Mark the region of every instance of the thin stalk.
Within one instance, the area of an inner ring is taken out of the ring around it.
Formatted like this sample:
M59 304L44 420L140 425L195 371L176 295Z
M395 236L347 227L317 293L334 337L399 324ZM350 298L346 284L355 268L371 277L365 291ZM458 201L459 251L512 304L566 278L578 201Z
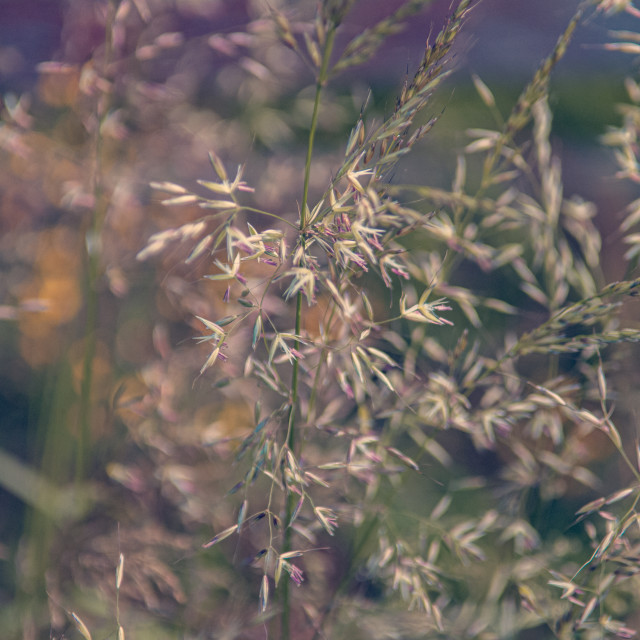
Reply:
M328 70L336 33L336 25L332 24L328 31L321 66L318 72L313 112L310 124L304 177L303 196L301 206L299 231L301 236L300 241L304 244L303 233L307 223L306 213L308 206L309 186L314 143L318 123L321 94L328 76ZM295 423L299 389L299 363L295 358L292 371L291 402L289 413L286 446L295 454L296 434ZM282 640L290 640L290 598L289 579L283 580L282 597L281 634ZM291 493L286 498L283 547L282 553L290 552L292 531L289 525L297 500L295 494ZM300 335L302 324L302 302L303 294L300 290L296 297L296 311L295 330L296 336ZM293 345L296 350L300 350L300 343L296 340Z
M96 333L98 310L98 302L97 283L99 272L99 255L97 249L88 247L88 263L87 276L85 285L87 305L85 327L85 345L83 357L81 390L80 399L78 444L76 454L76 480L80 482L85 479L89 447L91 416L91 392L93 377L93 366L96 349ZM96 219L90 233L95 234ZM97 211L93 214L97 219Z
M305 171L303 193L300 220L300 231L304 230L306 223L306 210L308 206L308 195L313 149L318 120L321 93L328 76L328 67L335 39L336 31L335 26L332 26L327 35L326 45L321 66L318 75L313 112L310 126Z
M86 237L87 275L85 282L86 312L85 331L85 344L82 369L82 377L79 407L79 424L75 474L77 482L81 482L86 475L89 450L91 415L91 395L96 347L96 335L98 315L98 283L100 267L100 250L99 241L104 211L103 204L104 191L102 180L102 143L101 128L107 112L106 96L98 96L96 107L96 126L94 146L93 190L94 206L91 224ZM118 0L111 0L105 26L105 52L103 64L103 75L107 75L107 69L112 53L112 35L116 12L119 4Z
M579 6L567 27L558 40L551 54L545 59L540 67L536 72L532 80L521 94L506 123L502 134L492 152L485 160L481 184L484 191L490 185L496 166L499 162L501 153L505 146L511 142L516 134L529 122L531 109L533 105L545 92L552 69L565 54L568 45L589 3L584 1Z
M299 366L297 358L293 363L291 405L289 413L288 428L286 445L293 453L295 444L295 419L298 394ZM290 597L289 580L285 577L283 583L282 596L283 604L281 620L281 636L283 640L290 640ZM296 495L291 491L286 498L286 512L284 526L284 535L282 552L285 553L291 550L291 542L292 530L289 525L296 502ZM299 291L296 300L296 336L300 333L302 313L302 295ZM294 348L299 349L297 340Z

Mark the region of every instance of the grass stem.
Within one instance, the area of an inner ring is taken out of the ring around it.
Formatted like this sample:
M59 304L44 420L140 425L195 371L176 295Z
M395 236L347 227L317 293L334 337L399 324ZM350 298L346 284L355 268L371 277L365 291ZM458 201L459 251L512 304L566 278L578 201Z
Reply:
M318 123L322 90L327 80L329 64L336 34L336 26L332 25L328 32L321 66L318 73L313 111L310 125L305 166L303 193L300 216L300 242L304 243L303 233L307 223L306 216L308 205L309 187L315 137ZM296 412L298 401L299 363L297 359L293 362L292 379L291 404L289 414L286 446L295 453L296 432L295 427ZM283 580L282 599L281 634L282 640L290 640L290 593L289 580ZM282 554L291 550L291 528L288 526L297 500L295 494L291 493L286 497L285 522L285 529ZM302 304L303 292L299 291L296 297L296 309L295 330L296 336L300 335L302 324ZM296 339L294 343L294 349L299 350L300 344Z

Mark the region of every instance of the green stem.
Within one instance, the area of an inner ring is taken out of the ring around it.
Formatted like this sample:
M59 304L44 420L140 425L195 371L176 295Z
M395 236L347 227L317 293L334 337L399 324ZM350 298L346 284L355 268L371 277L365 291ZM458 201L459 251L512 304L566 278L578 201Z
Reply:
M91 225L86 236L87 275L85 283L86 310L85 339L79 407L79 419L78 442L76 457L76 481L81 482L86 476L90 445L91 407L91 395L96 347L96 335L98 315L98 282L100 273L100 249L99 240L104 212L101 156L102 152L101 128L107 113L106 96L98 96L96 107L96 126L94 146L94 159L93 182L94 207ZM105 53L103 65L103 76L107 77L109 61L112 55L112 33L119 0L110 0L105 30Z
M259 214L262 216L266 216L274 218L287 225L293 228L297 229L297 226L293 223L281 216L264 210L255 208L250 206L242 205L242 210Z
M329 63L335 39L336 31L335 25L331 27L328 32L322 63L318 75L313 111L309 133L305 170L303 193L300 218L300 230L303 231L306 225L306 210L308 206L308 196L313 149L318 120L321 93L327 79Z
M293 453L295 444L295 420L298 394L299 365L297 358L293 363L291 405L289 413L288 428L286 445ZM282 595L283 605L281 621L281 639L289 640L290 636L290 593L289 580L285 577L283 584ZM289 492L286 498L286 512L284 526L284 534L282 554L291 550L292 529L289 525L296 502L296 496L293 492ZM296 300L296 336L300 333L302 313L302 295L299 291ZM296 349L300 348L297 341L293 344Z
M304 246L304 239L303 234L307 223L306 212L308 207L309 187L313 150L319 115L321 93L328 76L328 70L336 32L336 25L331 25L328 31L321 66L318 72L313 112L310 124L304 177L303 196L301 206L299 231L301 236L300 241ZM291 403L289 413L286 446L295 454L296 433L295 423L299 389L299 364L297 359L293 362L292 379ZM281 634L282 640L290 640L290 598L289 579L283 580L282 597ZM289 493L286 499L286 503L282 554L291 550L291 541L292 531L289 525L297 499L294 493ZM296 335L300 335L302 324L302 303L303 293L299 291L296 298L296 312L295 331ZM297 351L300 347L300 343L296 340L293 345Z
M80 397L78 445L76 455L76 479L79 483L85 478L89 448L91 416L91 392L93 376L93 366L96 348L96 333L98 304L97 283L99 268L99 255L97 249L89 248L88 261L88 271L86 283L86 296L87 304L85 330L85 340L82 373L81 393ZM97 211L93 214L97 219Z

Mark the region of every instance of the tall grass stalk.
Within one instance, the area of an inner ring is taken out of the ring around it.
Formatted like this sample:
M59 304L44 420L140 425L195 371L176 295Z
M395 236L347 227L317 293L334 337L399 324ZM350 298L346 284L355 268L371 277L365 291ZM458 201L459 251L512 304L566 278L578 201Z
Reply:
M90 223L85 235L86 266L85 287L86 312L78 423L78 441L76 453L76 482L81 483L86 479L91 451L92 391L97 342L99 291L101 271L101 232L108 203L104 182L102 158L103 154L103 145L102 130L109 112L108 95L100 91L96 94L94 111L92 188L94 203ZM104 47L104 54L100 73L106 82L110 76L109 66L112 62L113 45L113 28L119 4L119 0L109 0L106 11Z
M303 234L307 225L307 215L309 195L309 185L312 168L314 143L320 110L322 91L328 78L328 71L336 33L337 25L330 23L327 27L327 34L320 67L317 76L313 111L310 123L304 172L303 192L300 213L300 233ZM287 431L286 443L289 450L299 457L301 452L296 449L296 414L298 406L299 360L295 359L292 366L291 401ZM283 607L282 612L282 639L286 640L290 639L290 591L289 580L284 580L282 588ZM303 293L300 289L296 295L295 332L296 336L301 335L302 327L302 319ZM294 493L287 495L285 517L285 522L290 523L297 500ZM287 526L282 547L283 553L291 552L291 541L292 529ZM299 352L301 345L297 339L293 341L295 350ZM302 248L304 251L304 239L302 239Z

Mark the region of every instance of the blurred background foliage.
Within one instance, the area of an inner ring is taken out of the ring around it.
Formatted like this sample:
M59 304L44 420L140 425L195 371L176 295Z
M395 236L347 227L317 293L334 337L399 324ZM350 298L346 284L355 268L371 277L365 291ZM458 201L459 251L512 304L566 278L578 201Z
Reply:
M206 355L191 339L200 330L193 316L222 316L220 284L202 279L209 266L204 259L185 265L186 255L178 245L150 264L135 260L150 234L200 216L197 207L163 208L148 184L162 179L194 187L195 179L211 176L207 153L214 149L229 167L247 162L245 180L256 188L263 210L294 212L300 199L305 134L312 107L312 76L295 54L278 43L266 6L286 10L295 27L314 15L315 1L203 0L3 0L0 28L0 479L0 625L2 638L73 637L68 611L82 611L97 638L107 638L114 628L115 570L120 552L127 560L121 594L131 638L261 637L252 570L236 562L252 550L229 546L206 554L198 549L214 528L233 517L222 499L232 484L232 445L210 445L217 437L239 435L252 425L252 398L229 396L197 375ZM456 51L457 72L436 98L431 115L444 115L419 152L398 166L396 181L449 184L466 128L485 126L490 120L470 82L475 72L491 87L504 114L553 44L578 3L553 0L483 0L474 11ZM616 232L622 207L637 196L637 189L614 181L611 153L598 146L597 136L620 120L615 105L624 99L623 75L632 71L626 58L599 50L610 28L624 28L623 18L584 25L551 84L555 150L564 160L565 194L576 192L598 205L597 223L604 237L603 264L609 280L624 276ZM371 115L389 113L404 78L420 59L427 33L436 32L451 3L442 0L414 20L402 34L391 38L373 62L340 77L327 91L311 188L322 191L371 87ZM617 405L631 431L637 418L638 365L629 357L620 363ZM535 503L533 516L558 533L568 526L577 507L593 497L578 485L570 503ZM477 455L465 440L451 433L445 443L450 457L490 477L501 462L494 454ZM343 28L347 38L391 11L389 0L361 0ZM582 456L595 460L603 475L618 473L607 462L611 448L596 438L580 444ZM338 584L340 558L314 569L326 584ZM407 482L406 504L433 507L439 494L424 497ZM500 283L482 281L477 285L487 297ZM363 582L360 589L374 599L376 585ZM239 547L258 545L250 535Z

